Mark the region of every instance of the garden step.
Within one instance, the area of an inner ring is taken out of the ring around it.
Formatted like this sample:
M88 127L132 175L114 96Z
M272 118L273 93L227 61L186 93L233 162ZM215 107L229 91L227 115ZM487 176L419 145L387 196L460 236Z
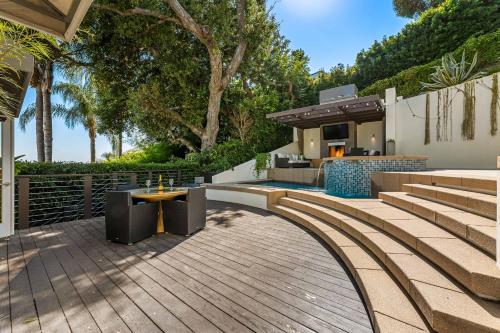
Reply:
M355 240L337 228L327 224L316 218L292 208L277 204L270 207L272 211L298 223L310 230L323 239L342 259L355 279L367 306L376 332L386 333L415 332L430 332L423 317L410 298L376 257L367 249L362 246Z
M425 317L432 329L438 332L500 332L500 305L490 301L483 300L466 292L461 286L444 274L436 267L423 258L412 249L366 223L328 208L308 202L289 198L282 198L279 205L301 212L302 216L295 212L299 219L307 221L301 223L316 233L324 233L329 234L334 229L335 233L346 234L354 242L361 244L361 248L367 248L371 256L376 256L381 262L380 267L396 278L413 300ZM327 229L321 225L311 229L310 221L317 219L328 223L331 229ZM344 248L350 244L343 242ZM332 246L338 252L338 247ZM346 249L341 247L340 251Z
M443 204L417 197L412 196L405 192L380 192L379 198L392 205L410 212L438 225L494 256L496 247L496 221Z
M403 184L402 190L411 194L411 195L442 203L480 215L492 219L496 219L496 212L497 200L496 196L492 195L444 187L430 185L416 184Z
M319 193L300 191L288 191L287 196L321 204L362 220L394 237L405 244L414 249L424 257L440 267L444 271L451 276L476 295L487 299L500 300L500 271L497 267L494 259L479 249L442 228L432 223L405 211L392 206L375 199L355 200L342 199Z

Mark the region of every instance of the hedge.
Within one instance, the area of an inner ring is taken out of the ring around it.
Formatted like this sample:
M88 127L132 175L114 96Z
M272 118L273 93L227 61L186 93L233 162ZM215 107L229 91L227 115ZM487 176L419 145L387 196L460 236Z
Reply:
M385 89L395 87L398 96L411 97L421 93L421 86L420 82L425 82L429 80L429 75L435 71L433 67L441 64L441 59L437 59L424 65L416 66L403 71L391 77L377 81L360 92L361 97L374 94L381 96L385 96ZM499 52L500 48L500 28L494 32L477 37L471 37L460 47L453 52L456 58L460 58L464 49L469 60L473 58L472 57L477 50L478 54L478 68L485 71L489 74L498 71L500 66Z
M177 170L204 173L206 169L198 163L191 162L183 160L166 163L122 163L115 162L93 163L60 162L48 163L28 162L24 161L16 162L16 175L39 175L62 174L101 174L117 172L138 171L161 170Z
M357 56L355 66L357 70L353 80L361 90L378 80L386 78L411 67L426 64L457 48L463 44L471 37L475 37L493 32L500 27L500 0L446 0L441 6L427 10L416 20L406 25L397 35L385 38L380 42L376 42L367 50L362 50Z

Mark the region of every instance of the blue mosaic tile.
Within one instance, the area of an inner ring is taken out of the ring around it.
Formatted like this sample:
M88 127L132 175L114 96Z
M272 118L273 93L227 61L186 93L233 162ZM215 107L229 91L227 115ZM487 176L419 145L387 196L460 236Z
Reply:
M366 198L371 196L371 174L374 172L416 172L426 170L426 160L334 160L325 164L325 189L328 194L346 198Z

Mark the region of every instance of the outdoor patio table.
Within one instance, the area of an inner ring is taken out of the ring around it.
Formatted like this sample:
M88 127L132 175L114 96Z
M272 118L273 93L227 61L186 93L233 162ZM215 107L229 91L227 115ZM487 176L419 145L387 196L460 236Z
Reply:
M157 222L157 234L161 234L164 233L164 227L163 212L162 201L172 200L178 197L183 195L187 195L187 189L183 188L175 188L172 190L167 189L163 191L153 190L149 191L145 190L138 191L131 194L132 198L144 200L150 202L158 202L159 206Z

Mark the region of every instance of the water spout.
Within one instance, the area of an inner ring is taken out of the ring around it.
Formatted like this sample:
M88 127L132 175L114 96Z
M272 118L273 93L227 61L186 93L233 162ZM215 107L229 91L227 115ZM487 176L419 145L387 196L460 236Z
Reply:
M319 187L319 179L322 166L326 163L323 161L322 161L319 166L317 175L316 180L316 187Z

